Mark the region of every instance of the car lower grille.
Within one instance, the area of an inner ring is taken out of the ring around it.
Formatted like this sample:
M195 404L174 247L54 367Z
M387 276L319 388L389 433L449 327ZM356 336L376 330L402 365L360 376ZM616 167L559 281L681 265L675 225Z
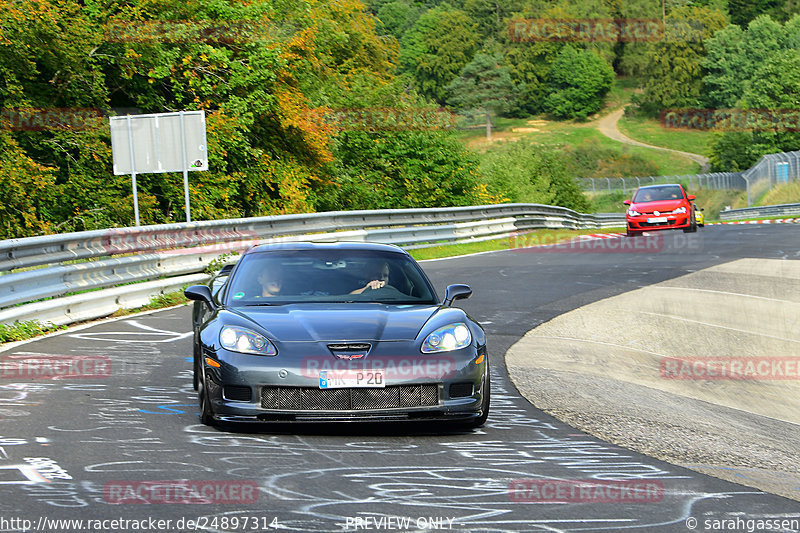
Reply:
M449 394L451 398L467 397L472 396L473 392L473 382L464 382L462 383L457 383L451 384L449 390Z
M383 409L428 406L436 406L439 402L438 384L428 384L426 385L392 386L381 388L358 388L324 389L309 387L263 387L261 394L261 408L266 409L295 410L356 410Z
M247 386L236 386L226 385L223 389L223 394L224 398L228 400L241 401L245 401L250 402L252 397L251 388Z
M673 220L671 221L655 223L645 222L640 222L639 225L643 227L655 227L664 226L675 225L676 223L677 222Z

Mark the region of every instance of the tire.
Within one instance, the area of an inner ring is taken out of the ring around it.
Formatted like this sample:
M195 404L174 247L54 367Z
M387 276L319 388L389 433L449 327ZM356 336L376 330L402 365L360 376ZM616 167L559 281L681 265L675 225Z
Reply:
M628 229L626 233L627 237L636 237L642 234L640 233L642 232L631 231L633 230Z
M200 384L198 396L200 407L200 420L202 424L213 427L217 424L216 423L208 394L205 375L200 378Z
M193 388L195 391L199 391L200 379L200 373L202 370L200 364L200 351L199 346L196 341L193 346Z

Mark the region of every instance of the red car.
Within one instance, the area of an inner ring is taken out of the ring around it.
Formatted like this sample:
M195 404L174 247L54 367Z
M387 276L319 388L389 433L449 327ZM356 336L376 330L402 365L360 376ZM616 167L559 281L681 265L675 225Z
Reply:
M629 208L626 213L627 229L627 236L633 236L638 235L645 231L672 229L682 229L687 233L697 231L693 201L696 197L692 195L687 195L681 184L666 184L641 187L636 190L632 199L624 202Z

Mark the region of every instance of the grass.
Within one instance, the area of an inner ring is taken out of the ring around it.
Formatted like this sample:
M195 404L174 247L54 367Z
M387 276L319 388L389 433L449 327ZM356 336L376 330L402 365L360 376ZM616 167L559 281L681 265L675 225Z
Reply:
M120 309L109 316L113 318L118 317L125 316L147 311L160 309L184 304L190 301L184 295L182 290L162 294L152 297L149 303L139 307L131 309Z
M618 127L621 132L632 139L649 144L686 152L703 155L707 155L712 135L710 131L692 130L681 130L664 128L657 119L635 116L624 115L618 122Z
M606 102L605 107L601 114L605 114L620 108L630 102L632 96L636 91L639 84L639 79L631 77L616 77L610 91L606 98Z
M759 205L775 205L796 203L800 203L800 181L794 181L792 182L774 187L765 193L759 200Z
M0 324L0 344L10 342L14 342L28 339L58 330L66 329L66 326L43 325L38 321L34 320L32 321L19 322L12 324Z
M550 121L543 118L531 117L527 119L506 119L499 117L491 140L486 140L484 131L470 130L462 130L458 134L462 141L470 148L479 153L484 153L498 143L509 142L524 138L540 145L556 148L592 142L597 143L600 147L620 150L624 153L636 154L652 161L658 166L660 175L694 174L700 172L700 167L697 163L679 155L653 149L622 144L606 137L595 128L592 123L571 121Z
M593 195L587 192L586 196L590 199L592 206L592 212L597 213L624 213L627 207L623 203L624 200L628 199L632 196L632 192L623 193L621 189L610 193L600 193Z

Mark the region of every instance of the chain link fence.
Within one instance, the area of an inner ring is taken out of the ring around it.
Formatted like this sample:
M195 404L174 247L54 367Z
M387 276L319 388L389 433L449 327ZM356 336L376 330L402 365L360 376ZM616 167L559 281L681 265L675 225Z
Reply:
M778 185L786 184L792 181L800 180L800 151L763 155L753 167L741 173L743 179L746 183L748 206L752 206L752 198L756 198L768 190Z
M748 206L752 205L752 200L775 186L788 183L792 181L800 180L800 151L770 154L761 157L754 166L744 172L730 172L684 175L638 177L581 178L578 180L585 192L598 193L609 193L620 190L626 193L641 186L671 183L682 183L690 189L704 188L717 190L724 189L747 190Z
M582 185L583 190L594 194L621 190L625 193L632 191L641 186L674 183L682 183L690 189L704 188L711 189L737 189L744 190L747 182L742 178L741 173L727 172L725 173L712 173L689 175L655 176L642 177L584 178L579 180Z

